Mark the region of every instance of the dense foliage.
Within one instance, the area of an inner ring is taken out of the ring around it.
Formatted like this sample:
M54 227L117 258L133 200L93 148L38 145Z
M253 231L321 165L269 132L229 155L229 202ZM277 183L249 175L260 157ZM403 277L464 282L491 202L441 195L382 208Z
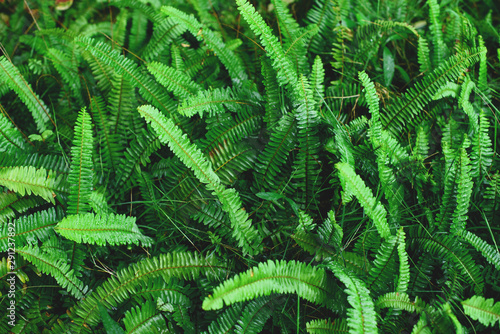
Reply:
M500 4L493 0L313 0L306 1L146 0L6 1L0 3L0 36L3 54L0 58L0 221L1 333L338 333L485 333L500 325L500 254L497 243L500 228L499 81Z

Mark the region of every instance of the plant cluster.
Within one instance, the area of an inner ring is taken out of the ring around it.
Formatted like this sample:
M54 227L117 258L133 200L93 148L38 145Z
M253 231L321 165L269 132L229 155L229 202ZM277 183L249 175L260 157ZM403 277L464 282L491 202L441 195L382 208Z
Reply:
M3 54L0 58L0 228L1 262L0 333L33 333L452 333L490 332L500 318L500 254L497 243L500 226L500 182L498 89L500 8L495 1L449 0L317 0L313 1L129 0L30 1L0 2L0 34Z

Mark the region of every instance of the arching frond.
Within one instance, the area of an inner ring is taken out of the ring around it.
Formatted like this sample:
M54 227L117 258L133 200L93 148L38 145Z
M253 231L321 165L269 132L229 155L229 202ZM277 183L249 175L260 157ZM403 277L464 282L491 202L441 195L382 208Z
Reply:
M152 126L158 134L161 141L169 146L174 153L188 168L192 170L200 182L207 184L208 190L214 191L221 202L224 210L228 213L232 224L233 231L233 235L239 242L239 246L243 248L245 252L252 253L258 252L260 245L260 237L257 230L252 226L247 214L241 206L241 200L238 193L233 189L228 189L222 186L219 178L214 172L209 163L198 148L189 141L185 134L173 123L171 119L167 119L162 115L154 107L148 106L144 106L137 108L141 114Z
M273 261L269 260L245 272L241 273L226 281L215 289L213 294L207 297L203 302L203 309L208 310L221 309L223 304L230 305L237 302L251 299L272 293L295 293L299 296L317 304L330 305L330 289L331 283L324 270L309 266L300 262Z

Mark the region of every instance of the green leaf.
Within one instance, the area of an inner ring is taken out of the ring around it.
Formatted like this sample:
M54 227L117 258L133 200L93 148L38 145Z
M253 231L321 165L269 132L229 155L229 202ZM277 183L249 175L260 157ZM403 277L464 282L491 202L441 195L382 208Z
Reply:
M91 212L86 214L70 215L59 222L55 228L57 232L66 238L81 243L96 244L100 246L105 246L107 242L111 245L134 244L138 245L140 241L143 246L150 246L152 243L152 239L142 234L135 223L135 217L128 217L124 215L116 215L111 213L100 215L95 215Z
M83 107L79 114L75 125L74 134L73 145L71 149L71 155L72 159L71 168L68 178L68 182L70 185L70 190L68 210L69 214L87 213L90 209L88 202L93 188L93 166L92 153L93 147L92 124L90 116Z
M351 306L347 311L348 318L347 322L350 329L349 333L354 334L362 334L367 333L374 334L378 333L377 323L377 319L373 301L370 296L370 292L363 281L358 278L352 273L347 270L341 265L335 262L327 262L326 267L331 270L340 281L346 285L345 291L348 296L348 301Z
M493 298L485 299L484 297L476 295L462 302L464 309L464 313L472 318L472 319L477 320L481 323L486 326L493 326L500 318L500 302L495 302Z
M348 189L358 200L368 216L373 220L380 235L385 238L391 235L391 234L387 220L387 213L385 209L379 201L377 201L370 189L366 186L364 182L349 164L345 163L338 163L334 166L338 169L340 178L344 188L344 193Z
M232 278L227 280L216 288L213 293L203 300L203 310L214 310L222 308L224 303L229 305L242 301L253 299L257 297L273 293L295 293L302 298L314 303L326 305L330 305L333 291L325 271L296 261L274 261L270 260L244 272L239 274Z
M106 308L100 303L98 305L102 321L107 334L125 334L124 330L118 325L116 321L114 321L108 313Z

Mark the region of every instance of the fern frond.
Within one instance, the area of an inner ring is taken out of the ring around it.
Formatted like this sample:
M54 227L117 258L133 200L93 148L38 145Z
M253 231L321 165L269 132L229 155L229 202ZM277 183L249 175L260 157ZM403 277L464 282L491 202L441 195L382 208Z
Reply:
M281 86L290 84L292 88L296 86L298 77L293 65L290 60L286 55L277 38L273 34L269 26L264 21L260 15L250 3L246 0L236 0L240 13L247 22L256 36L260 36L260 39L267 53L266 53L269 58L273 60L273 67L277 73L277 79Z
M471 164L471 176L481 181L482 177L487 173L492 163L493 152L492 147L492 142L489 135L488 136L489 120L484 111L481 111L479 115L479 125L477 131L473 134L472 139Z
M380 202L377 202L370 189L366 186L364 182L355 172L352 166L342 162L335 165L339 172L339 176L344 189L343 192L347 190L356 197L364 209L367 215L373 220L380 235L385 238L391 235L390 229L387 220L387 212ZM349 202L346 198L344 201Z
M147 29L148 19L146 15L139 10L133 10L131 16L131 22L132 20L130 31L128 48L131 50L141 50L146 40L147 33L148 33Z
M262 181L269 187L268 189L272 188L276 181L276 176L282 174L281 166L286 162L291 150L296 146L296 119L290 113L283 116L279 121L276 129L272 134L265 148L259 157L258 162L256 165L256 172L260 174Z
M211 29L207 28L204 29L200 22L192 15L188 15L177 9L169 6L163 6L161 10L164 14L168 15L178 23L186 28L194 36L200 41L204 41L214 52L227 69L232 80L237 80L239 86L244 81L248 79L245 69L241 60L238 55L228 48L219 36L214 33Z
M42 133L49 128L47 123L50 121L54 126L55 124L50 115L51 112L44 102L33 90L31 86L24 78L16 67L3 55L0 59L0 81L6 84L9 88L15 92L20 99L27 107L29 111L30 111L37 126L39 133Z
M403 293L407 291L410 280L410 268L409 264L408 255L406 251L405 233L402 227L401 227L397 234L398 240L398 245L397 247L399 259L399 269L398 282L396 288L396 292Z
M148 127L148 129L142 129L140 133L137 133L135 138L127 148L124 154L124 158L120 162L117 169L116 184L116 188L118 189L123 185L129 183L132 175L135 170L140 170L140 165L146 166L150 162L150 155L161 148L161 143L157 135L152 134Z
M497 270L500 270L500 255L499 251L476 235L468 231L463 230L460 235L461 237L469 243L479 252L483 255L490 264L494 265Z
M91 70L97 86L101 92L106 93L113 87L112 80L113 76L113 72L112 67L107 64L101 59L89 51L85 51L81 53L83 57L88 64Z
M324 243L333 247L337 252L341 251L342 247L342 242L344 234L342 227L336 222L335 214L334 210L330 210L327 215L327 217L321 226L318 227L318 233Z
M158 134L161 141L169 146L173 152L188 168L192 170L200 182L207 184L207 189L213 191L217 196L221 202L224 210L228 213L232 224L233 231L233 235L238 241L238 245L246 251L244 252L253 253L257 252L260 247L260 237L257 230L252 226L247 214L241 206L241 200L238 193L233 189L226 189L221 185L220 178L216 175L211 166L202 153L171 120L166 118L157 111L154 107L148 106L143 106L138 108L139 112L152 126Z
M238 302L255 298L264 295L268 295L272 293L295 293L300 297L317 304L330 305L331 291L330 282L324 270L313 267L300 262L290 261L273 261L269 260L245 272L241 273L230 279L225 281L214 290L213 294L204 299L202 306L204 310L213 310L222 308L224 303L228 306Z
M80 79L78 75L78 64L75 58L71 58L61 50L53 48L49 48L46 53L48 59L50 59L58 73L60 74L62 79L70 90L72 95L80 106L85 105L84 101L82 97L81 84Z
M2 252L7 252L8 243L14 242L16 247L22 247L29 243L33 244L34 240L45 241L55 234L53 232L54 227L61 218L62 216L60 210L56 215L56 210L53 208L46 209L48 210L36 212L30 215L25 215L17 219L7 221L1 226L0 239L0 248ZM15 225L15 231L9 231L10 227ZM15 232L13 234L8 232Z
M349 328L346 319L337 319L333 321L329 319L316 319L318 320L313 320L306 323L306 328L308 333L313 334L320 334L341 333L345 333L349 332Z
M455 266L465 279L474 289L475 293L482 293L484 286L483 276L478 265L477 265L469 252L455 239L447 235L441 234L437 234L433 236L427 234L422 231L417 231L419 232L410 238L418 241L421 247L428 252L436 255L443 259L446 259L447 262Z
M439 66L442 62L445 56L446 48L443 38L442 29L440 21L440 9L439 5L436 0L426 0L429 7L429 16L431 24L430 28L432 36L433 48L433 58L434 66Z
M306 66L308 66L307 61L307 55L306 44L313 35L316 35L318 30L316 25L312 24L307 27L301 28L289 11L283 1L272 0L271 2L274 8L273 8L276 15L279 27L278 26L279 31L285 38L283 39L284 43L283 48L284 46L286 56L294 62L297 73L303 73L309 70Z
M391 308L404 310L412 313L417 311L421 311L417 308L418 302L411 302L408 294L404 293L393 292L389 292L379 297L375 303L375 307L379 309L382 308Z
M316 56L313 64L311 73L310 77L312 94L316 103L319 107L323 101L323 97L325 88L324 87L325 71L320 57Z
M163 316L157 308L156 302L151 300L147 300L146 302L139 306L133 308L125 312L123 320L127 333L131 333L144 334L151 333L152 328L167 328L165 320Z
M72 162L70 172L68 176L68 181L70 185L70 190L69 201L67 210L68 214L75 214L88 212L90 208L88 204L89 198L93 188L93 166L92 155L93 143L91 118L84 108L82 108L75 124L73 144L71 151Z
M385 292L393 291L393 286L388 282L395 282L394 276L396 275L397 271L396 263L398 240L400 236L390 236L381 244L369 273L369 278L367 281L367 287L375 297Z
M27 167L12 167L0 168L0 185L7 187L7 188L20 194L21 196L33 194L41 197L48 202L55 204L56 186L61 180L59 176L56 180L57 175L49 170L48 172L43 168L37 169L32 166Z
M28 147L23 137L19 130L13 127L12 124L4 114L3 112L0 112L0 152L8 152L12 149L23 151L27 151Z
M225 310L209 325L208 329L208 333L211 334L225 333L232 332L235 328L238 319L241 314L243 307L243 303L238 303L240 304L233 305Z
M45 203L41 198L34 196L19 196L13 192L0 192L0 221L5 221L9 218L14 218L17 213L21 214L29 210L40 206Z
M267 124L267 128L271 130L271 131L276 128L278 122L282 115L281 110L281 103L282 94L280 94L280 90L279 85L276 79L276 73L269 63L266 58L262 58L261 70L263 78L263 83L265 87L265 113L264 120Z
M259 106L258 102L242 98L240 98L234 90L230 88L225 89L201 90L195 95L184 100L182 104L178 107L178 112L183 115L190 117L198 113L201 117L205 116L212 117L221 114L225 111L224 106L228 108L235 109L230 106L242 106L257 107Z
M136 108L138 104L134 86L130 83L128 79L122 75L114 75L111 80L112 87L107 97L110 123L109 126L110 134L117 135L121 142L127 139L135 138L137 134L142 128L144 124L136 112Z
M179 98L184 98L192 96L196 94L201 88L201 86L190 80L192 79L182 71L169 67L161 63L155 61L147 64L148 70L154 75L157 81Z
M140 243L146 247L152 245L152 239L143 235L135 223L135 217L128 217L124 215L117 215L110 213L103 215L95 215L92 213L69 215L59 222L55 228L56 231L65 238L81 243L96 244L100 246L105 246L107 242L111 245L134 244L138 245Z
M295 169L293 175L293 179L298 179L296 182L296 187L302 189L303 196L300 200L308 207L311 203L321 183L320 175L321 165L319 158L319 154L320 142L318 134L319 116L316 108L314 99L307 80L303 75L299 79L299 87L295 90L300 91L300 95L301 102L295 111L295 115L297 126L297 138L299 145L299 151L294 161Z
M460 234L461 231L465 230L466 221L468 218L467 214L470 203L470 199L471 197L473 184L471 172L470 160L465 149L461 147L458 163L457 187L456 193L457 201L455 210L453 214L453 219L450 232L453 234Z
M215 259L202 257L196 253L186 253L171 253L163 254L157 257L146 259L122 269L91 293L83 300L78 303L74 309L70 310L70 315L73 320L71 324L72 332L77 333L87 332L88 327L96 326L99 322L98 304L101 303L108 309L116 307L129 299L132 295L136 294L143 283L161 276L166 282L175 277L187 280L195 279L201 275L205 275L212 279L225 276L227 268Z
M256 334L261 332L268 319L272 316L273 310L273 296L263 296L250 301L251 302L247 303L242 313L235 326L234 332L237 334Z
M98 147L101 149L99 153L101 163L97 165L105 172L109 170L113 171L116 169L117 161L120 160L122 147L119 136L111 132L108 111L101 96L91 96L91 103L90 107L92 116L98 130L97 135Z
M492 219L496 217L500 203L500 173L495 173L497 174L492 175L484 192L484 202L483 206L488 218Z
M326 264L327 268L332 271L335 275L346 287L345 291L348 296L348 301L351 306L347 311L347 322L350 329L350 333L378 333L376 314L373 301L368 290L363 281L358 278L353 274L349 272L341 265L335 262L330 262Z
M333 0L319 0L314 3L311 9L307 12L306 21L309 24L316 24L318 27L318 34L309 41L306 49L307 51L311 50L313 53L320 54L330 47L332 41L331 38L331 33L339 21L340 17L339 13L335 9L339 9L337 3Z
M29 245L22 248L17 248L16 251L27 260L31 262L42 272L53 276L61 287L65 289L75 297L79 299L83 297L87 289L84 285L83 282L78 279L73 271L64 259L54 257L47 253L43 253L38 247Z
M500 320L500 302L495 302L493 298L487 299L481 296L476 295L462 302L464 309L465 314L471 317L472 319L477 320L481 323L486 326L492 326L496 324L497 320Z
M448 82L454 82L465 69L471 66L479 60L479 56L483 51L473 50L451 56L444 62L440 63L440 66L426 76L412 88L391 103L381 115L381 120L384 128L390 131L393 135L398 136L404 128L411 129L420 122L423 116L419 114L424 107L432 98L438 88L444 85Z
M151 78L142 73L139 69L137 64L131 60L122 56L118 50L113 50L111 46L107 45L102 42L97 41L90 38L80 36L75 39L75 42L90 52L105 64L112 67L118 75L123 75L138 88L141 95L148 101L152 103L165 112L170 114L175 111L174 103L165 91Z
M165 18L156 24L153 30L152 36L145 48L141 56L147 61L155 60L161 55L163 51L169 47L169 45L185 31L185 28L177 23L171 18Z

